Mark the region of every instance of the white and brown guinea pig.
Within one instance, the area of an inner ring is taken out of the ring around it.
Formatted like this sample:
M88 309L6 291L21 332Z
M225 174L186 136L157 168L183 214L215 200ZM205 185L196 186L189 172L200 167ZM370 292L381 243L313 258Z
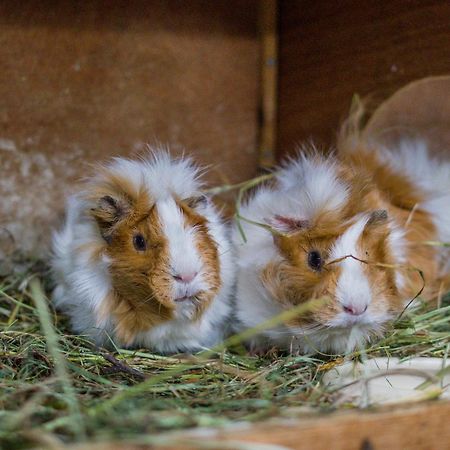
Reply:
M53 235L53 270L56 283L53 298L57 308L68 314L74 330L79 333L87 334L99 344L107 344L110 339L120 345L146 348L165 353L183 351L189 352L213 346L223 338L230 311L230 293L233 283L232 251L227 228L213 204L202 192L198 168L187 158L173 159L165 152L153 152L146 159L138 160L115 158L110 163L98 168L95 175L86 181L79 193L69 199L64 227Z
M314 298L326 299L324 304L308 313L266 330L250 343L259 351L272 347L278 347L289 351L307 353L314 352L339 353L353 350L383 333L387 325L421 289L423 283L418 271L405 269L405 265L423 270L426 286L422 298L432 299L449 273L447 248L425 245L424 241L450 241L450 160L444 161L431 158L423 142L404 142L395 149L377 148L358 142L343 147L336 155L322 156L313 151L301 153L281 167L273 184L260 187L241 209L240 214L251 221L271 225L266 228L241 220L247 243L236 228L233 235L237 256L237 313L241 329L253 327L295 306Z

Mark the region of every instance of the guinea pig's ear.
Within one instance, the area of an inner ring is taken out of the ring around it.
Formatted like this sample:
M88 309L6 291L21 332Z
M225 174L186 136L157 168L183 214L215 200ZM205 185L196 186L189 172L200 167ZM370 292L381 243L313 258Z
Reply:
M200 195L195 196L185 199L185 202L189 208L195 209L195 208L200 206L204 206L210 201L208 196L204 194L200 194Z
M368 220L367 225L370 226L376 226L385 224L388 220L388 214L387 210L381 209L380 210L376 210L372 211Z
M277 215L275 215L270 218L265 219L266 223L277 233L282 234L292 234L309 228L310 224L308 220L293 217Z
M95 207L91 209L91 213L97 222L101 231L102 235L108 243L110 239L110 233L113 226L130 213L131 205L125 199L117 197L113 197L109 195L106 195L99 198Z

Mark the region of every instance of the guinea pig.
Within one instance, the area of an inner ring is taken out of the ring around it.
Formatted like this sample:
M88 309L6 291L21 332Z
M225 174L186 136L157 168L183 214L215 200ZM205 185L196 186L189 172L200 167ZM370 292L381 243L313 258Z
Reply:
M53 295L55 306L68 315L75 332L87 334L99 345L106 345L111 342L128 347L145 347L162 353L189 352L213 346L222 340L230 315L230 294L233 283L233 259L229 231L212 202L201 190L200 171L189 158L173 159L164 151L153 153L141 160L118 158L96 169L96 173L84 182L79 191L67 201L65 225L53 235L53 254L52 267L56 284Z
M440 161L431 158L423 142L402 142L397 149L376 148L361 141L328 156L322 156L313 150L300 153L281 167L270 184L261 186L241 207L239 213L242 232L236 227L233 233L238 268L237 275L236 309L240 330L252 328L312 299L322 299L305 314L295 316L260 332L249 343L256 351L264 351L271 347L299 353L342 353L351 351L382 335L391 321L399 316L406 306L424 288L422 296L429 299L436 295L443 278L448 277L448 248L426 245L430 241L450 241L450 161Z

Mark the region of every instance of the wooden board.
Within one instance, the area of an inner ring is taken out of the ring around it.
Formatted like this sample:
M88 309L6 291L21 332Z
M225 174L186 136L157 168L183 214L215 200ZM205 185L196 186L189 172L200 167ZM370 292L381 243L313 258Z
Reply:
M333 143L340 121L347 115L352 97L356 93L362 96L370 95L375 102L383 100L411 81L433 75L450 74L450 3L446 0L400 0L394 1L344 0L336 2L296 0L298 1L280 1L279 101L278 122L278 155L293 151L296 144L311 138L327 146Z
M283 449L302 450L448 450L450 446L450 429L449 425L450 409L450 402L444 401L399 406L378 411L352 411L345 413L337 413L301 419L275 420L254 425L239 424L238 426L220 430L206 429L198 431L179 433L175 435L158 436L159 441L166 444L148 446L118 444L90 445L67 447L67 450L140 450L159 449L174 450L178 449L191 450L202 448L209 449L237 449L279 450Z
M60 219L64 197L71 189L74 182L87 173L90 163L116 155L131 155L145 151L147 144L168 144L178 155L184 149L202 164L211 165L209 180L216 183L241 181L255 175L257 163L257 124L259 65L258 2L254 0L195 0L190 2L145 0L102 2L92 0L82 1L0 1L0 226L7 241L11 235L17 247L28 254L43 254L53 225Z

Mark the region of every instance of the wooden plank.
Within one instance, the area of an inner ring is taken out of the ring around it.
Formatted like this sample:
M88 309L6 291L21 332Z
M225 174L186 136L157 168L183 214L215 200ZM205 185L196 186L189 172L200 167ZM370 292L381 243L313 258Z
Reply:
M311 138L327 146L334 142L339 123L347 114L352 97L356 93L365 96L370 94L375 102L383 100L410 81L432 75L450 74L450 2L446 0L407 0L385 1L355 0L327 1L287 0L280 2L279 103L278 130L278 156L293 150L296 144Z
M211 167L207 175L212 183L238 182L255 175L257 164L257 113L259 94L258 86L260 53L257 0L194 0L187 2L140 0L101 2L90 0L81 2L24 0L20 2L0 2L0 228L5 229L24 253L44 255L50 234L48 229L58 221L65 196L75 181L87 174L88 164L117 155L129 156L146 151L146 144L167 144L179 155L183 150L193 154L198 162ZM4 256L0 237L0 259Z
M164 445L148 445L105 444L67 447L67 450L104 450L108 449L137 450L163 449L168 450L196 450L200 448L211 449L239 449L278 450L282 449L303 450L448 450L450 446L450 426L449 428L450 406L449 400L399 406L373 411L354 411L333 413L321 416L313 415L308 418L285 420L272 420L257 424L241 424L221 429L204 429L157 436L158 442Z
M261 69L261 124L259 144L259 161L258 165L260 169L267 169L273 166L275 162L277 98L278 58L278 0L262 0L260 5L261 49L262 54Z
M450 409L450 402L418 404L375 413L369 412L355 411L345 414L332 415L295 422L288 425L281 424L271 427L267 424L256 425L254 429L249 432L237 432L232 438L242 442L254 442L280 445L290 449L303 450L376 450L397 449L420 450L448 450L450 446L450 429L449 425ZM219 437L227 442L231 439L228 433Z

